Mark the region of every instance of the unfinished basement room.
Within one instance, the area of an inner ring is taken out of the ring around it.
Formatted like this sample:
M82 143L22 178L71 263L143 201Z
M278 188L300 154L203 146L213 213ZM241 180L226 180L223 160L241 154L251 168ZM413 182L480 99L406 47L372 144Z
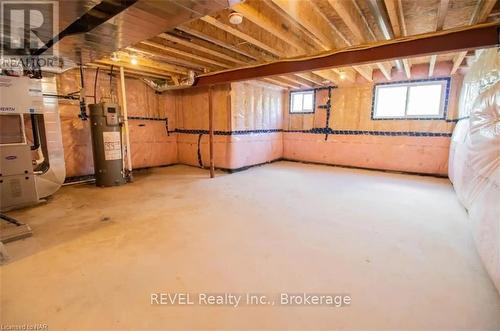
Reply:
M0 330L500 330L500 0L64 0L0 0L1 36L0 83Z

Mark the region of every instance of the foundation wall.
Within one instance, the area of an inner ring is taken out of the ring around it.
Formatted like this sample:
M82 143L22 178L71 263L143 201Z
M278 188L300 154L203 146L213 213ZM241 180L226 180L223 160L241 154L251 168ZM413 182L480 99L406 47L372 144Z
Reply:
M285 123L284 146L284 158L288 159L339 165L443 175L447 175L448 167L448 154L451 134L457 119L457 99L463 77L457 74L451 77L446 118L439 120L372 120L372 102L374 83L386 82L382 75L374 72L374 82L367 83L362 81L351 84L347 84L331 90L331 109L329 119L327 124L327 110L319 106L327 104L328 96L328 89L318 90L316 94L316 105L314 114L289 114L287 102L285 106L284 119ZM428 65L415 65L412 69L411 80L428 79ZM451 63L439 63L435 69L435 77L446 77L450 75ZM393 73L392 82L405 80L402 73Z
M248 166L268 162L282 157L282 120L283 98L281 90L255 82L245 82L218 86L213 88L214 132L214 159L216 167L226 169L236 169ZM208 88L193 88L176 92L177 120L178 125L177 136L179 162L195 166L209 166L208 123Z

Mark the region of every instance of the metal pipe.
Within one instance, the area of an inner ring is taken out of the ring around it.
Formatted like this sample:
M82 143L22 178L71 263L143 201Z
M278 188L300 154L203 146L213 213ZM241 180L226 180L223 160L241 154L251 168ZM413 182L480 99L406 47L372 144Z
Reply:
M209 110L209 143L210 165L210 178L214 178L215 174L214 169L215 168L214 163L214 137L213 118L214 118L212 102L212 87L210 84L208 91L208 95L209 101L208 99L209 106L208 104Z
M126 97L125 81L124 70L123 66L120 66L120 80L121 90L122 102L123 118L124 128L123 133L125 140L127 161L126 170L127 168L126 174L128 181L132 181L133 177L132 176L132 166L131 155L130 142L128 122L127 102Z
M193 70L189 71L188 77L180 82L179 85L170 85L166 84L162 85L157 84L156 82L150 79L146 78L141 78L142 81L146 84L152 88L157 92L162 92L170 90L175 90L182 89L190 87L194 84L195 79L195 75Z
M383 0L369 0L368 3L373 14L380 29L386 40L394 39L395 36L389 21L388 15L385 9L385 5L380 2ZM403 70L403 65L401 59L394 60L398 71Z

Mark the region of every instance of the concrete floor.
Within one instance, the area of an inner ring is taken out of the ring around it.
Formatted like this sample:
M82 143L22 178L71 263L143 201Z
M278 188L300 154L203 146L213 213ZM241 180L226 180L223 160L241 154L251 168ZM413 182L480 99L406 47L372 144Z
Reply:
M448 179L404 175L285 162L279 162L230 175L218 172L216 180L209 180L207 171L185 166L166 167L137 175L134 183L122 187L102 189L87 185L64 187L47 203L33 208L10 213L33 226L34 237L6 245L12 260L1 268L1 324L47 323L50 330L163 329L425 329L500 330L500 300L476 253L466 212L459 204ZM199 306L162 306L150 304L150 294L156 292L223 293L257 293L275 295L281 292L334 293L350 294L353 304L343 308L299 306L243 306L238 308Z

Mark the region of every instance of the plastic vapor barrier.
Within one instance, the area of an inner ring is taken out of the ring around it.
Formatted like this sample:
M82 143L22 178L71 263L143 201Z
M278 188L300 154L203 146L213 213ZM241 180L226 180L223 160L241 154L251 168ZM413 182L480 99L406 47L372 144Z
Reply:
M461 120L457 125L453 134L450 152L450 178L460 200L468 211L473 225L474 236L479 254L500 293L500 161L500 94L499 55L496 49L490 49L482 52L464 79L464 84L460 102L460 111L462 115L470 114L470 119Z

